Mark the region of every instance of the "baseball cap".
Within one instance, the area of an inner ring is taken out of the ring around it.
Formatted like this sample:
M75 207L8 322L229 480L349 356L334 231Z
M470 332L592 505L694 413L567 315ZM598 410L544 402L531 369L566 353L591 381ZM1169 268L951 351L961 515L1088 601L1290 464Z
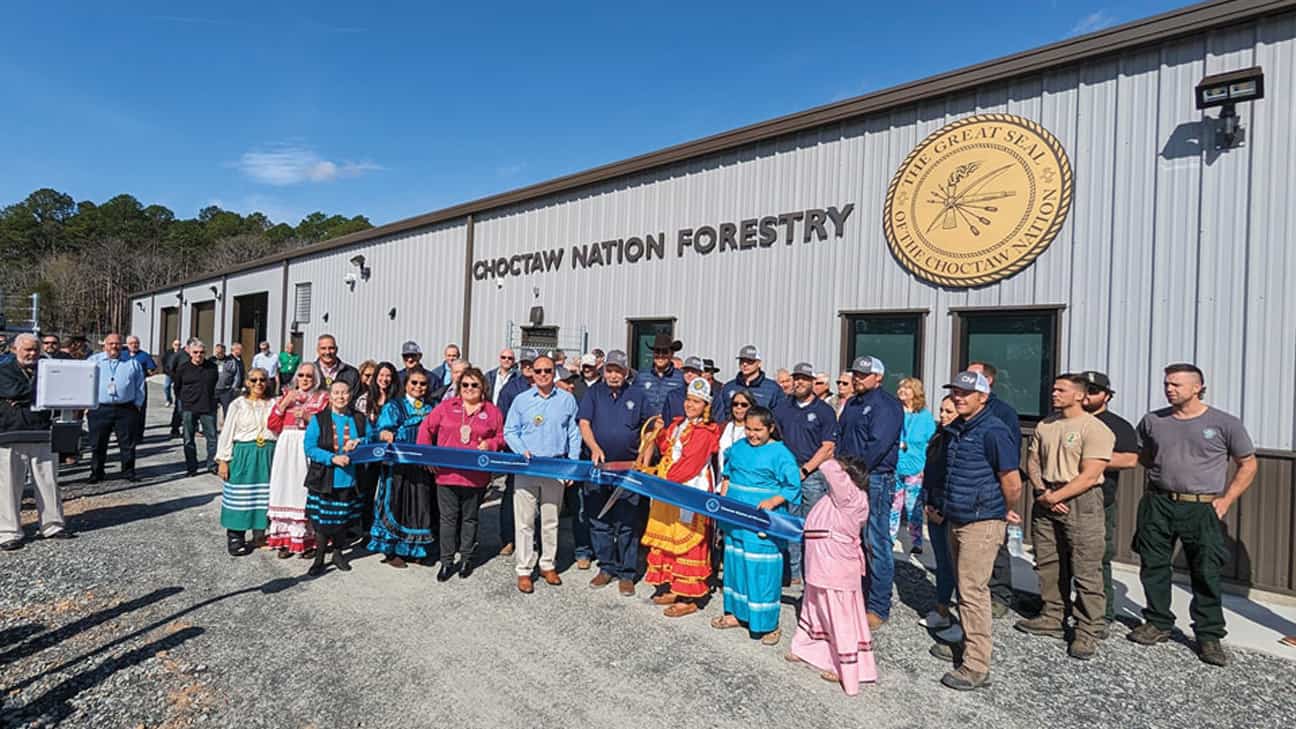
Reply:
M979 392L984 394L988 394L992 391L988 380L982 373L970 371L964 371L957 374L950 383L944 385L944 389L958 389Z
M850 368L853 373L864 375L876 374L881 375L885 374L885 365L881 360L875 357L865 355L856 358Z
M814 367L810 364L805 362L801 362L794 365L791 371L791 376L802 376L814 379L815 375Z
M699 372L705 372L705 366L703 361L700 357L694 356L690 356L685 358L682 369L690 369Z
M600 348L594 348L591 353L596 358L605 358L605 352Z
M747 359L752 360L763 361L763 357L759 349L754 345L744 345L739 351L736 359L741 360Z
M1089 386L1098 388L1104 390L1110 394L1116 394L1111 386L1111 382L1107 374L1101 372L1089 370L1081 372L1080 376L1084 378Z
M411 340L403 343L401 350L402 356L411 354L420 355L422 354L420 347L416 342Z
M535 348L527 347L522 347L519 352L519 362L534 362L539 357L539 353Z
M605 367L613 366L625 370L629 370L627 354L620 350L610 350L605 357Z
M597 363L597 357L592 353L587 353L582 355L579 361L579 364L582 368L587 366L594 367Z

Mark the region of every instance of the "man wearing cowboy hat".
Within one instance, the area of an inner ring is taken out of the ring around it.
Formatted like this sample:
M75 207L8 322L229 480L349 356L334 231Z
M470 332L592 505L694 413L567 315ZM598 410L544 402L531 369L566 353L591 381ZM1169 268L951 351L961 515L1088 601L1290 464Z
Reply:
M651 342L652 356L652 366L650 370L641 373L634 379L633 386L642 393L638 398L643 402L644 417L660 416L668 398L676 390L682 391L685 385L682 373L674 364L673 359L675 353L682 349L682 343L665 334L658 333Z

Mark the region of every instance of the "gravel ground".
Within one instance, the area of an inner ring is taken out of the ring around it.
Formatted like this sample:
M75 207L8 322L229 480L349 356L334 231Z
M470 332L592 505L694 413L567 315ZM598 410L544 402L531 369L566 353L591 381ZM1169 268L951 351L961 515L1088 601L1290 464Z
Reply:
M178 441L164 442L155 427L145 449L145 483L106 482L89 491L76 481L67 486L69 523L79 537L69 541L32 541L21 551L0 556L0 727L333 727L444 726L599 727L665 722L721 727L1097 727L1290 727L1296 714L1296 666L1273 656L1233 648L1233 665L1222 670L1198 663L1185 639L1144 649L1118 637L1103 643L1097 660L1086 663L1067 658L1063 642L1017 634L1009 619L995 621L993 687L970 694L951 692L937 683L946 666L926 652L932 641L915 620L931 601L932 588L924 571L901 560L897 574L899 599L889 624L874 635L881 681L852 699L808 670L782 661L786 646L764 648L740 631L712 631L706 622L721 611L718 599L694 617L668 621L647 600L646 586L634 600L585 587L591 574L565 565L563 587L539 585L529 597L514 590L511 558L494 558L467 580L436 584L432 568L391 569L366 556L351 571L306 580L304 560L278 560L265 550L240 559L226 556L219 521L219 485L214 477L183 478ZM494 507L483 510L483 550L498 549ZM785 635L795 627L795 600L787 596L783 617Z

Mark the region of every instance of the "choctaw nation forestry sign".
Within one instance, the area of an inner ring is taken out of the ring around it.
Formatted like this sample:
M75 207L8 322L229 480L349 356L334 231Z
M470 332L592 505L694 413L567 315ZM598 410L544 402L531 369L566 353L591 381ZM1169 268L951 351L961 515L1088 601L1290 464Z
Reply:
M679 258L689 255L709 256L713 254L738 253L769 248L778 244L789 246L842 238L845 233L845 224L856 206L852 203L843 206L804 210L678 230L671 241L664 232L562 247L478 260L471 267L474 281L528 275L559 270L566 266L572 270L587 269L665 259L669 255Z
M883 211L884 230L892 252L902 265L919 277L936 284L953 287L983 286L1013 275L1033 262L1056 237L1071 207L1073 188L1072 170L1062 146L1053 135L1037 123L1019 116L983 113L955 121L927 137L906 158L890 183Z

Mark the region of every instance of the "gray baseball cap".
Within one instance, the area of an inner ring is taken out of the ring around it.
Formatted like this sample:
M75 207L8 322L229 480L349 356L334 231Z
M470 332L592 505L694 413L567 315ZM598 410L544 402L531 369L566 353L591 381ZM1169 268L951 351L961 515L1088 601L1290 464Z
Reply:
M533 362L540 356L538 351L534 348L528 347L522 347L519 352L519 362Z
M421 349L417 343L411 340L406 342L402 345L401 352L402 356L411 354L418 355L422 354Z
M752 360L763 361L763 357L759 349L754 345L744 345L739 351L736 359L741 360L747 359Z
M885 374L885 364L878 358L866 355L855 358L850 370L855 374L865 375L876 374L881 375Z
M793 366L791 373L792 377L801 376L807 377L812 379L816 376L815 371L812 365L806 362L800 362Z
M625 352L620 350L611 350L606 355L604 363L604 367L617 367L623 370L629 370L628 358Z
M700 357L694 356L685 357L682 369L690 369L700 373L705 371L705 366L703 361Z
M952 381L944 386L944 389L956 389L978 392L988 394L992 391L988 380L982 373L970 371L964 371L957 374Z

